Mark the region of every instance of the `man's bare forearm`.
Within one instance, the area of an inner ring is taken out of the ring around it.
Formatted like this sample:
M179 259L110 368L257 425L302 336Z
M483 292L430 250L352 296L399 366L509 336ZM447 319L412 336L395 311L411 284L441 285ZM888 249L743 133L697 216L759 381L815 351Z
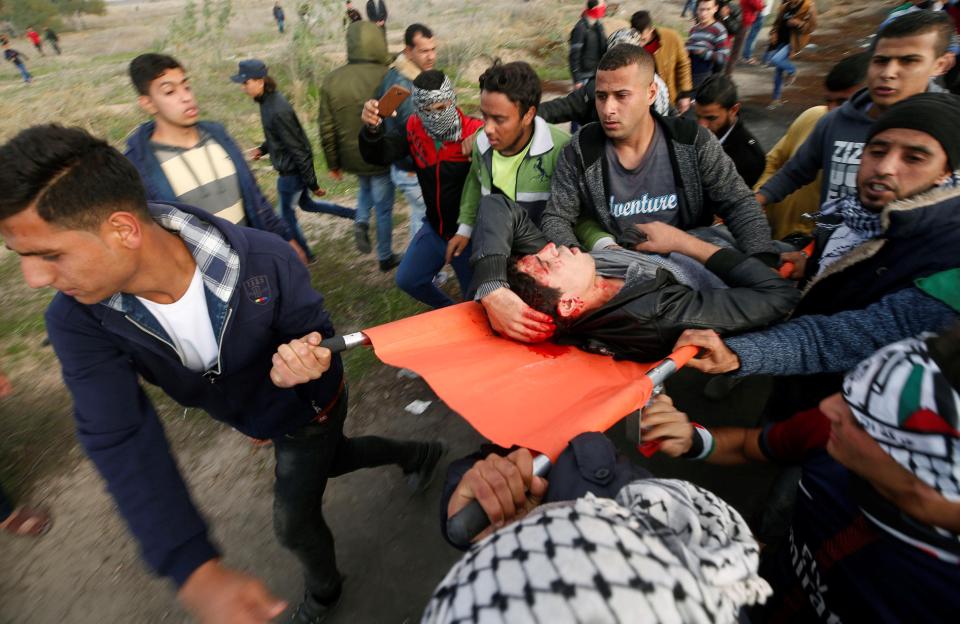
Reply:
M692 258L705 265L706 263L713 254L720 250L718 246L688 235L681 248L677 249L678 252Z
M704 460L711 464L724 465L735 465L758 461L763 462L767 461L759 446L759 441L762 430L757 428L721 427L714 429L710 429L715 445L714 451Z

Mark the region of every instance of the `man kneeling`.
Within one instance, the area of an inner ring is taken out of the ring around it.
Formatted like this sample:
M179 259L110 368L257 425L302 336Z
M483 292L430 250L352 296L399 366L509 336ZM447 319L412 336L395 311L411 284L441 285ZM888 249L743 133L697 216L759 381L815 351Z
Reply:
M703 238L714 238L711 228L703 228L697 237L659 221L636 226L647 239L638 245L643 253L615 247L589 253L548 242L522 209L498 197L489 197L479 215L477 227L484 235L475 237L473 257L475 288L509 286L529 307L553 317L558 324L560 341L591 350L641 360L657 359L669 353L676 337L686 328L709 327L726 334L773 323L783 318L793 307L800 296L798 290L758 260L731 248L723 248Z

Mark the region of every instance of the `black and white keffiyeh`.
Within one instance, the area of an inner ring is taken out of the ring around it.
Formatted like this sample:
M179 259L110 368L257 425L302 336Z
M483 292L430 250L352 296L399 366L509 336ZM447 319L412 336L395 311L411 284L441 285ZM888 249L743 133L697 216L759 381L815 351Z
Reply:
M832 227L833 232L824 247L819 266L819 272L822 272L848 252L865 242L879 237L884 231L882 213L875 213L866 209L856 195L849 195L826 202L816 216L839 215L842 219L842 224ZM955 171L943 182L936 186L940 188L953 188L958 186L960 177ZM824 224L818 224L821 228Z
M845 377L843 389L844 397L857 421L896 462L951 501L960 501L960 395L952 386L931 355L924 335L888 345L860 364Z
M452 142L460 140L461 130L461 120L456 105L456 96L450 78L445 76L442 84L439 89L433 90L424 89L414 86L413 91L414 105L428 135L435 140L443 142ZM439 110L431 109L434 104L445 102L449 105Z
M764 602L772 592L768 583L758 576L759 548L743 518L719 497L693 484L677 480L646 479L625 486L614 501L589 495L574 501L544 505L516 523L508 525L473 547L439 584L423 616L422 623L508 622L513 623L618 622L678 622L691 623L736 622L742 606Z
M883 232L880 213L875 213L866 209L855 195L849 195L827 202L819 213L824 216L839 215L842 219L842 223L838 225L826 243L820 261L819 269L821 272L838 260L844 255L864 242L877 237Z

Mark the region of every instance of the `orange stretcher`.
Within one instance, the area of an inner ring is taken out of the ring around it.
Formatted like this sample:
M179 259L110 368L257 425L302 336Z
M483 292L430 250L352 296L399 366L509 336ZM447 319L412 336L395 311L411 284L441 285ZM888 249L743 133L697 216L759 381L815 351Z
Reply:
M585 352L575 347L549 343L527 344L500 337L492 332L481 305L467 302L323 341L322 345L338 352L359 345L371 345L379 359L389 365L409 369L419 374L448 406L466 420L483 436L501 447L521 446L539 452L534 468L542 477L573 437L585 432L602 432L645 405L666 379L696 354L696 347L683 347L660 362L637 363ZM453 516L447 532L453 541L466 543L488 523L478 504ZM646 455L656 451L655 445L640 448Z
M662 362L637 363L585 352L575 347L549 343L527 344L499 337L491 330L482 307L473 301L413 316L321 343L335 351L370 343L379 359L389 365L410 369L420 375L449 407L469 422L482 436L503 447L524 446L555 459L574 436L587 431L605 431L628 414L644 406L663 379L683 365L697 352L694 347L683 348Z

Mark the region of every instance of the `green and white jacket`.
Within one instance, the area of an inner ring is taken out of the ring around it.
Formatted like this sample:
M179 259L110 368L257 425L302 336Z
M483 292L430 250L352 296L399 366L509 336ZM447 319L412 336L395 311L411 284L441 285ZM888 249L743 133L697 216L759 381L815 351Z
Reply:
M541 118L536 116L530 147L518 170L515 202L527 210L528 215L538 226L547 201L550 196L551 179L562 148L570 141L570 135L560 128L551 125ZM457 235L471 236L481 198L494 192L492 180L492 168L493 150L481 127L478 134L472 155L471 166L462 192Z

